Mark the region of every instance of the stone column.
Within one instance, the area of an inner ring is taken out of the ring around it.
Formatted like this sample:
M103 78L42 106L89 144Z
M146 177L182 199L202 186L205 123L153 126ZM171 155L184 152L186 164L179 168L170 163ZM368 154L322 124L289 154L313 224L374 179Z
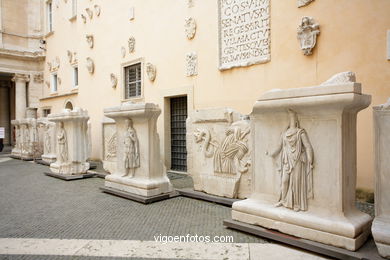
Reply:
M27 104L26 103L26 83L29 82L29 75L23 74L15 74L15 75L12 80L13 81L15 82L15 115L16 119L21 119L25 118L26 108Z
M19 120L12 120L11 123L15 128L15 143L14 148L13 148L11 153L14 158L18 158L19 159L21 158L22 134Z
M104 191L109 192L115 190L124 192L135 195L139 195L145 198L166 194L174 190L166 174L164 167L160 158L159 140L156 128L157 119L161 112L157 105L151 103L137 104L129 102L121 105L121 106L104 109L104 115L115 120L116 126L116 151L117 165L114 173L105 177L105 187ZM146 200L141 202L148 203Z
M232 216L234 220L278 230L291 235L354 251L361 247L369 235L372 220L370 216L357 210L355 206L356 174L356 124L357 112L369 106L372 96L361 94L361 84L355 82L355 75L351 72L338 74L319 86L296 89L274 90L267 92L255 103L251 116L251 127L253 151L252 155L253 175L251 196L246 200L235 202L232 207Z
M372 227L372 233L380 255L387 258L390 258L390 189L389 191L390 183L390 133L390 98L387 103L373 108L374 127L375 143L374 141L375 159L375 218Z
M49 121L56 123L56 162L50 164L50 168L55 177L63 178L67 179L66 176L73 176L71 175L79 176L85 174L89 168L89 163L86 161L88 156L88 131L87 122L89 118L87 111L76 107L73 111L66 109L63 112L55 114L51 114L47 117Z

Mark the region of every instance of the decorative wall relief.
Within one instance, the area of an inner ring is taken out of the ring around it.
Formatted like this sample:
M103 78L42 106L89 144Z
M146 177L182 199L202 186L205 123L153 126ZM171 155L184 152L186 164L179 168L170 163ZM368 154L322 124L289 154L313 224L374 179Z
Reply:
M56 57L52 60L49 62L47 62L48 68L50 72L57 71L59 69L60 65L60 60L58 56Z
M101 12L101 7L98 5L94 5L94 8L95 14L98 18L99 17Z
M187 4L188 8L190 8L194 7L194 0L187 0Z
M103 119L102 126L103 132L102 130L103 148L103 167L107 173L114 173L116 169L117 159L117 137L116 126L114 121L108 118L104 117Z
M110 79L112 88L116 88L117 84L117 78L115 74L111 73L110 75Z
M188 40L189 38L189 40L193 39L196 33L196 22L194 18L190 17L190 18L185 19L185 32Z
M121 49L121 53L123 59L126 55L126 48L122 46Z
M135 48L135 38L132 36L131 36L128 41L129 53L130 53L134 52Z
M232 198L246 198L250 193L251 164L249 140L250 140L250 131L249 120L233 110L224 108L226 109L211 109L197 110L187 121L187 152L188 172L192 177L194 181L194 189L198 191L203 191L214 195Z
M40 84L41 82L42 84L44 80L43 73L37 73L39 74L34 74L33 78L34 82Z
M85 60L87 61L86 66L89 73L92 74L94 73L95 66L93 60L89 57Z
M117 133L114 133L111 137L108 142L107 149L106 160L109 160L113 158L116 158L116 154L117 138Z
M154 81L156 77L156 69L155 65L151 64L152 63L147 63L146 66L146 72L148 77L150 81Z
M60 86L62 82L62 79L59 77L57 77L57 81Z
M67 54L69 63L73 65L73 64L77 64L78 60L77 59L77 53L75 52L73 52L69 50L68 49Z
M305 130L301 128L295 111L288 109L289 121L289 125L285 132L282 133L279 143L275 150L269 154L272 158L280 155L279 161L280 165L277 171L281 174L281 184L279 194L279 200L276 205L277 207L282 206L292 209L295 211L307 211L308 207L308 199L313 199L313 168L314 152Z
M94 46L94 36L91 34L87 34L86 37L87 42L89 47L92 49Z
M82 18L84 25L86 22L86 16L84 14L80 14L81 20Z
M88 15L88 16L92 21L93 16L93 12L90 8L86 8L85 10Z
M254 1L246 5L240 5L241 1L234 1L218 0L219 8L219 69L224 70L236 67L243 67L270 61L270 0Z
M310 4L310 3L314 1L315 0L298 0L297 4L298 6L298 8L303 7Z
M191 52L186 54L186 76L192 76L197 75L197 55L195 52Z
M311 55L312 51L316 44L317 35L320 33L319 26L312 17L309 17L305 16L306 17L303 17L300 26L299 24L297 35L298 33L298 38L300 45L301 48L304 53L304 55Z

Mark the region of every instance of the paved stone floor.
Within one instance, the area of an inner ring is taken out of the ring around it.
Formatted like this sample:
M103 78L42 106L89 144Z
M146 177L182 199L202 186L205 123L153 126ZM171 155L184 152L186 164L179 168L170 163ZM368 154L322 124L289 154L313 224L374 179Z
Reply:
M116 259L123 257L130 259L276 259L283 256L289 259L325 259L309 253L270 243L255 236L224 228L222 224L223 219L230 218L231 208L194 199L179 197L147 205L142 204L100 192L99 188L105 181L99 177L68 182L46 176L42 172L48 171L48 167L29 162L11 159L0 153L0 259ZM186 234L202 236L232 236L234 243L202 243L198 244L184 243L167 243L155 242L155 236L162 235L188 235ZM191 180L176 174L169 174L175 186L182 187L191 184ZM66 247L73 244L76 248L63 250L64 242L66 238Z

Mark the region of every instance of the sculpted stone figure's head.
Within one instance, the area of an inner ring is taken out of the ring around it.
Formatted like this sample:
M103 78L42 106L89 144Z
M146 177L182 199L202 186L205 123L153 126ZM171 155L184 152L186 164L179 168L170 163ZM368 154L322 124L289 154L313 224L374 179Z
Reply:
M290 122L289 126L290 128L299 127L299 123L298 119L297 114L296 112L290 109L287 110L289 117Z
M132 129L133 127L133 123L131 119L127 119L126 118L125 123L127 127L127 129Z
M64 128L64 123L62 122L60 122L59 125L60 128Z

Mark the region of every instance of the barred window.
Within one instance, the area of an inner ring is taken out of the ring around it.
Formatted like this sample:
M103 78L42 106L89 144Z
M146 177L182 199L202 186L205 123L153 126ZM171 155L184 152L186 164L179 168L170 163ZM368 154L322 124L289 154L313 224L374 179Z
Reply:
M141 63L138 63L124 68L125 72L125 99L126 99L134 97L140 97L141 95L141 82L142 84L141 75Z

